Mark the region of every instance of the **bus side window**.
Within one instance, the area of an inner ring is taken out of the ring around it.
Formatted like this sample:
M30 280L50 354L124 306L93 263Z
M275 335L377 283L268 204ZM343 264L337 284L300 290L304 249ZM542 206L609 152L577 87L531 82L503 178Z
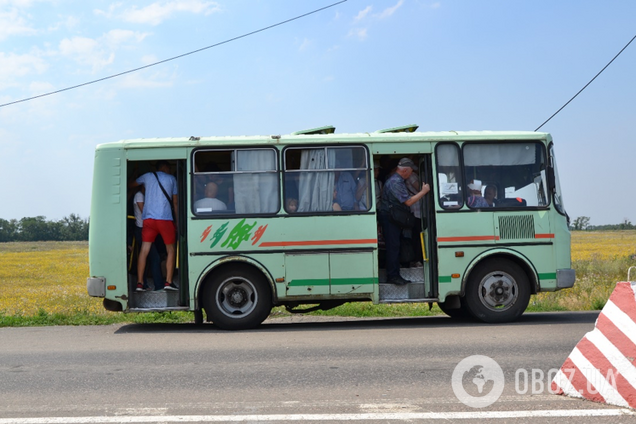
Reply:
M463 200L461 184L461 171L459 157L459 149L457 145L453 143L444 143L436 145L436 150L437 174L439 190L438 200L441 207L445 209L460 209L463 205Z
M279 181L277 157L277 150L270 148L242 148L238 149L202 149L194 152L193 197L193 213L205 215L211 213L240 214L273 214L279 210Z
M284 155L285 163L285 208L288 213L319 212L340 212L345 213L363 210L369 210L371 206L370 199L369 171L368 156L365 148L357 146L333 146L318 148L287 148Z

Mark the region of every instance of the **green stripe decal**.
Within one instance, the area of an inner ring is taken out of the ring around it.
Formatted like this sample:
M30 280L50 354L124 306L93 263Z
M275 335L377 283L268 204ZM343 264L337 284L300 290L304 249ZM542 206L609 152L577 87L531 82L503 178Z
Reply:
M378 279L372 278L342 278L338 279L331 279L331 285L368 285L377 284Z
M540 280L556 280L556 273L541 273L539 274L538 275Z
M452 281L452 277L450 276L439 276L438 278L438 282L441 283L451 283Z
M289 287L310 286L323 286L336 285L340 286L349 285L370 285L377 284L378 279L372 278L342 278L338 279L297 279L290 281L288 285Z

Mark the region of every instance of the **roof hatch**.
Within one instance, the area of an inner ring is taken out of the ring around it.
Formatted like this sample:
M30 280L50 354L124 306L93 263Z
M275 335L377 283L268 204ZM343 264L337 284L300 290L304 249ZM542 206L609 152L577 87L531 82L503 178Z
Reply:
M414 132L418 129L419 125L411 124L413 125L409 125L391 128L374 131L377 133L393 133L410 132Z
M292 135L309 135L328 134L332 134L336 131L334 126L322 126L324 127L320 127L311 129L303 130L292 133Z

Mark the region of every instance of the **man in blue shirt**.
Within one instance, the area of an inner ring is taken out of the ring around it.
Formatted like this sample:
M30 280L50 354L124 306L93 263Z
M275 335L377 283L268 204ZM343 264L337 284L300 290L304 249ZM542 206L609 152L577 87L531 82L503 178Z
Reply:
M158 172L149 172L141 176L135 181L130 183L128 187L136 187L143 184L145 188L145 202L142 217L143 221L141 250L139 254L137 272L138 276L137 291L143 291L143 277L146 265L146 261L152 244L160 233L164 241L167 253L166 266L166 280L164 284L164 290L179 290L172 282L176 255L175 245L176 241L176 230L175 223L178 217L173 215L173 210L176 215L178 209L177 186L177 179L170 174L170 164L164 160L159 160L156 166Z
M381 225L386 249L386 264L387 282L391 284L402 285L410 282L401 277L399 259L402 228L390 220L389 205L393 202L399 202L409 207L420 200L422 197L430 191L430 187L427 183L422 184L422 188L418 193L411 196L407 189L405 182L410 176L416 167L413 161L407 158L402 158L398 164L396 172L387 179L383 188L381 202L379 212L379 221Z
M350 172L344 172L336 171L335 195L334 200L340 207L344 211L350 211L355 209L356 194L357 184Z

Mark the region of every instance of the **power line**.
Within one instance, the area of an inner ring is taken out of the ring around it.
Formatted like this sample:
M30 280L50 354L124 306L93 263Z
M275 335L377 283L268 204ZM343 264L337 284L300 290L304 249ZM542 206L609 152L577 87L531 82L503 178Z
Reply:
M202 48L186 53L156 62L136 68L94 80L80 84L68 87L62 89L15 101L3 104L0 104L0 108L11 105L32 100L89 85L138 71L171 61L228 43L271 29L285 24L308 16L338 5L348 0L342 0L337 2L301 15L277 23L248 33Z
M604 68L600 71L580 90L567 102L551 116L538 127L535 130L535 132L541 128L555 116L563 109L594 81L622 52L636 39L636 34L614 57Z

